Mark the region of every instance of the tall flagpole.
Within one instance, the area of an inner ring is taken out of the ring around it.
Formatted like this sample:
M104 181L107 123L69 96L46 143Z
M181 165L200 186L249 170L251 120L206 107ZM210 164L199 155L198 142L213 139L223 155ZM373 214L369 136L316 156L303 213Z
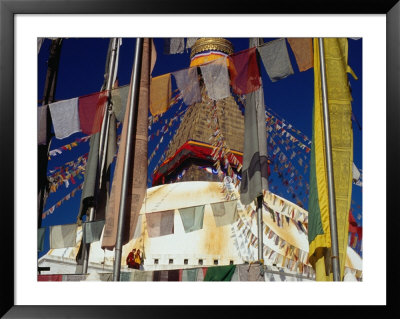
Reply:
M332 255L331 253L333 277L334 281L340 281L340 270L339 255L338 242L337 227L335 195L333 168L330 127L329 110L327 94L326 69L325 65L323 37L318 39L321 65L321 80L322 88L323 108L323 112L325 136L325 147L326 157L327 173L328 183L329 205L329 213L331 239Z
M109 125L110 117L112 112L111 95L111 89L113 84L114 72L116 72L116 59L117 53L116 53L119 48L119 43L118 38L113 38L112 40L110 59L108 62L108 73L106 89L108 99L107 100L107 106L104 112L102 124L100 134L100 140L98 162L96 175L96 179L94 195L95 195L94 206L98 199L98 192L101 186L103 173L104 168L106 159L107 147L109 131ZM84 250L82 273L86 274L88 269L88 262L89 258L90 244L85 244ZM93 221L95 217L95 207L91 206L89 209L89 222ZM82 240L84 240L86 231L84 226Z
M139 89L141 70L143 47L143 38L137 38L136 41L135 54L135 58L132 72L131 91L129 106L129 114L127 126L127 139L122 178L122 183L120 203L118 223L116 244L115 247L115 256L113 274L113 281L120 281L120 273L122 253L122 245L123 233L126 209L126 199L128 184L128 178L130 174L130 168L133 167L134 157L135 152L134 145L134 137L133 135L136 130L139 93Z

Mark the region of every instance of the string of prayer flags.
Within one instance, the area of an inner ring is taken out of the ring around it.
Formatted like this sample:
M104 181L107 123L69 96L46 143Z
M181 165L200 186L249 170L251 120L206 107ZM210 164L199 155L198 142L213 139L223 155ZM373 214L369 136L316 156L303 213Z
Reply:
M261 85L260 71L258 65L256 52L256 48L252 48L250 49L241 51L235 54L229 56L229 68L231 81L231 85L234 93L241 95L250 93L259 89Z
M352 170L353 178L353 183L358 186L362 186L362 175L360 171L353 162Z
M50 111L54 128L55 136L56 138L61 139L65 138L75 133L80 131L80 120L78 112L78 98L72 98L74 99L65 100L49 104Z
M184 43L184 38L165 38L164 41L164 54L174 54L183 53L184 51L185 46Z
M214 100L219 100L230 96L229 77L227 66L227 58L223 57L215 60L211 62L200 66L201 71L207 91L207 95Z
M170 73L155 77L151 78L150 91L150 111L153 116L164 113L168 110L171 97L171 80Z
M193 67L191 68L185 69L178 71L172 73L175 78L177 86L183 96L183 100L186 105L191 105L194 103L201 102L202 98L201 97L201 93L199 84L197 71L197 67Z
M284 78L294 73L290 60L288 53L285 39L281 38L267 43L262 46L258 47L258 51L260 55L265 68L272 82L275 82Z
M47 115L48 105L46 105L38 107L37 117L38 133L38 145L45 145L47 142Z
M174 210L169 210L167 211L147 213L146 214L147 229L149 237L151 238L168 235L174 233Z
M77 147L79 143L86 142L89 140L90 136L84 136L84 137L76 139L74 142L67 144L55 149L49 151L49 160L51 156L52 157L53 157L59 154L63 154L61 153L65 150L70 150L75 147Z
M185 231L186 233L202 229L203 227L204 209L204 205L200 206L183 208L179 209L179 211Z
M83 243L87 244L98 241L100 240L103 229L104 228L105 220L98 220L100 221L87 222L83 223L83 228L84 226L83 233Z
M102 121L108 97L107 95L107 91L103 91L81 97L79 99L79 116L81 128L82 133L89 135L95 134L101 130Z
M210 204L214 217L215 222L217 227L219 227L234 223L238 218L237 205L237 200L231 200L233 201L228 201Z
M78 224L67 224L66 225L62 225L50 226L50 249L54 249L70 247L74 247L76 244L76 236Z
M83 185L83 183L81 183L81 184L64 197L54 205L44 212L42 214L42 219L45 219L47 215L53 214L54 211L56 207L60 207L63 202L72 198L75 196L76 191L82 189Z
M298 65L299 71L302 72L307 70L313 67L313 53L312 38L287 38L288 41L295 56L296 61Z
M39 252L43 251L44 247L44 240L46 228L39 228L37 232L38 246L38 252Z

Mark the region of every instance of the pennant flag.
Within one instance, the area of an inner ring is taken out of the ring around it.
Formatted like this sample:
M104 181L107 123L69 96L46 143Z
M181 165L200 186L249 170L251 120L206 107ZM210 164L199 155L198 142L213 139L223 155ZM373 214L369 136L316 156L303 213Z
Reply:
M174 233L174 210L167 211L149 213L146 213L147 228L149 237L157 237L172 234Z
M39 228L37 233L38 239L38 252L39 252L43 251L44 245L44 240L46 228Z
M203 227L204 209L204 205L201 206L184 208L179 209L179 211L185 231L186 233L202 229Z
M183 53L184 51L185 46L184 42L184 38L165 38L164 41L164 54L174 54Z
M313 67L313 52L312 39L310 38L287 38L288 41L295 56L296 61L298 65L299 71L302 72L307 70Z
M207 91L207 95L214 100L219 100L230 96L229 78L227 66L227 61L226 56L215 60L207 64L200 66L201 71Z
M150 111L153 116L164 113L168 110L171 97L171 84L170 73L163 75L151 79L150 92Z
M86 244L98 241L100 240L102 232L104 227L105 221L103 220L98 220L100 221L88 222L84 223L84 228L83 232L84 236L83 241Z
M210 267L208 268L206 274L204 278L204 281L231 281L231 280L236 268L236 265L226 265L228 266L224 266Z
M71 99L49 104L50 111L54 128L56 138L61 139L65 138L73 134L73 133L80 132L80 122L78 108L78 98Z
M50 249L73 247L76 245L77 224L68 224L66 225L62 225L50 226Z
M191 105L194 103L201 102L202 98L201 97L201 93L198 78L197 67L192 67L187 69L186 69L175 72L172 73L175 78L177 86L183 96L183 100L186 105Z
M105 110L107 102L107 91L103 91L81 97L79 99L79 117L82 134L91 135L100 132Z
M343 278L348 239L349 218L348 216L350 208L352 185L353 138L351 123L351 96L348 84L347 73L348 68L347 61L348 47L346 38L324 38L326 72L327 76L328 99L331 134L334 178L335 184L337 228L338 232L339 254L341 279ZM331 243L329 219L329 208L324 136L321 83L320 72L320 63L318 39L314 39L314 98L313 135L310 166L310 187L308 227L309 253L309 261L316 271L316 281L332 280L329 264Z
M263 194L263 190L268 190L268 170L267 147L267 142L265 118L264 93L263 93L262 85L258 90L249 94L246 99L245 116L244 149L242 173L242 180L240 186L240 200L244 205L248 205L257 197Z
M263 62L265 68L272 82L275 82L284 78L294 73L292 67L288 53L286 43L284 38L272 41L260 47L258 47L258 51L260 55Z
M261 81L256 52L256 48L250 48L252 49L245 50L229 56L229 68L231 81L231 85L234 92L241 95L250 93L259 89L261 85Z
M353 161L352 171L353 179L353 183L359 186L362 186L361 175L360 171L358 169L354 163Z
M145 38L143 41L143 48L138 105L137 116L137 128L134 143L135 155L128 183L129 186L127 194L127 209L126 218L124 222L123 239L123 244L125 244L132 238L135 231L139 213L146 193L147 169L147 150L148 128L148 114L150 99L150 76L155 63L154 45L152 40ZM129 107L130 92L128 96L118 155L113 178L111 194L107 206L107 210L104 233L101 247L111 250L115 247L122 188L123 169L127 142L127 133L129 112L131 111ZM131 82L133 76L132 71Z
M45 106L38 107L37 119L38 131L38 145L45 145L47 142L47 115L48 105L43 105Z
M237 211L237 201L235 200L231 200L233 201L230 201L215 203L210 204L213 212L215 222L217 227L219 227L234 223L238 218L239 217Z

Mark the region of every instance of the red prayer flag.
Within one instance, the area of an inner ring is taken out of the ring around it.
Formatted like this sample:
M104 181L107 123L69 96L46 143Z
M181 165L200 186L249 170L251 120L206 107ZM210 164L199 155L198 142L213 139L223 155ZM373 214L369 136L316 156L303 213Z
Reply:
M257 60L256 51L256 47L250 49L239 52L230 56L229 68L231 80L231 85L235 93L240 94L247 94L251 92L255 91L260 88L261 84L260 74Z
M100 131L101 127L107 100L107 91L100 92L81 97L79 99L79 117L81 130L84 134L91 135L96 133Z

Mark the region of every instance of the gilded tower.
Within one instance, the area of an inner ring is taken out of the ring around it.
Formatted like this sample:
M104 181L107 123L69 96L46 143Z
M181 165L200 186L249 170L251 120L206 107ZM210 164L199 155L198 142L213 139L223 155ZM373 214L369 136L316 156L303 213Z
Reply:
M198 70L203 100L188 107L180 126L172 140L163 164L159 167L153 185L163 184L176 180L177 176L181 175L180 181L219 181L218 177L203 168L213 166L215 159L212 154L215 144L215 139L223 140L234 156L242 158L244 133L244 117L237 103L232 95L228 97L214 102L208 98L201 77L200 67ZM190 67L195 67L233 53L233 46L228 40L221 38L199 38L192 47L190 56L191 60Z

